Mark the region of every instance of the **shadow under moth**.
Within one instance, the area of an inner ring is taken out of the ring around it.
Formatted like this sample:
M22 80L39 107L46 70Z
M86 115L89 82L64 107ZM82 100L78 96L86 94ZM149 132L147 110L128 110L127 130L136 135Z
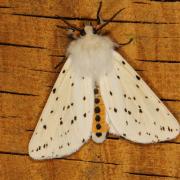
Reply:
M106 138L107 132L117 136L120 136L133 142L146 144L169 140L178 136L180 130L178 122L165 106L135 71L119 53L115 51L116 44L107 36L101 36L101 29L111 22L115 16L120 13L123 9L120 10L104 23L99 15L102 3L100 3L97 13L97 24L93 25L89 23L80 28L75 26L64 20L63 21L68 26L58 26L61 28L69 30L71 36L74 40L70 44L67 50L67 59L57 79L39 120L29 144L29 155L34 159L40 160L45 159L60 158L71 154L75 152L91 138L95 143L102 143Z

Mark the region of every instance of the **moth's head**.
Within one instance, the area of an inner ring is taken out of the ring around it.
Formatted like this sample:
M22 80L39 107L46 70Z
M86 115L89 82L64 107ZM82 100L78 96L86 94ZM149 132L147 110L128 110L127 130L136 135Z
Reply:
M82 36L96 34L96 29L95 28L90 21L83 22L83 25L81 25L81 28L80 26L77 30L73 30L69 31L69 34L71 34L75 36Z
M97 29L98 25L93 25L93 23L89 21L87 21L83 23L83 26L81 31L80 32L81 37L82 36L96 34L98 33L99 35L99 31L97 31L98 27Z
M91 23L93 22L87 21L83 22L83 24L78 27L73 26L75 25L70 25L67 21L63 20L66 24L68 24L69 27L58 26L58 27L68 30L68 37L71 39L76 39L80 37L82 37L88 35L102 34L102 31L98 28L102 26L100 25L95 22Z
M84 26L83 33L82 35L87 35L96 34L95 28L91 25L93 24L88 24Z
M91 21L87 21L83 23L83 26L81 31L80 32L81 37L82 36L87 35L98 34L102 34L101 28L102 29L101 27L104 26L104 22L101 22L101 24L96 22L94 23L91 22Z

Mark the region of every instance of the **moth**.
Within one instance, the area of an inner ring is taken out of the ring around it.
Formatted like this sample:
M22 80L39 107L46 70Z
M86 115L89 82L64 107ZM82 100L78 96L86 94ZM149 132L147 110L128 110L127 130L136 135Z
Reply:
M67 26L60 26L60 28L72 30L70 35L75 39L70 44L67 50L67 59L57 79L39 120L29 144L29 155L34 159L42 160L45 159L59 158L70 155L82 147L90 138L97 143L102 143L106 138L108 132L112 134L129 140L138 143L146 144L169 140L178 136L180 130L178 121L174 117L160 100L142 79L121 55L115 51L116 44L107 36L100 35L102 29L113 20L113 18L123 10L122 8L108 20L104 23L99 16L102 3L100 3L97 13L97 25L86 24L83 28L79 28L64 20ZM76 35L79 31L79 36Z

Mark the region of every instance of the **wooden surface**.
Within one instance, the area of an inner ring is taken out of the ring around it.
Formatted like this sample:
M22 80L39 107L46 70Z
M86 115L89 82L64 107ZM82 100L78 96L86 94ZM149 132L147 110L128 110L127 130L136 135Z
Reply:
M160 179L167 180L180 178L180 136L175 140L154 145L146 145L134 144L121 138L117 138L109 137L103 144L97 145L91 141L82 148L76 153L66 158L54 160L41 161L35 161L29 158L27 148L32 133L52 87L60 71L53 68L63 57L69 41L64 30L57 29L56 25L64 24L60 20L63 16L72 23L79 25L83 20L95 20L99 0L22 0L0 0L0 6L0 99L1 97L0 114L0 179L5 180L24 180L28 179L33 180L75 179L116 180L139 180ZM118 42L126 42L131 38L135 39L131 44L123 47L119 50L128 61L141 75L172 112L178 120L180 117L180 6L180 2L171 0L103 0L102 16L106 21L113 13L122 8L127 8L106 28L111 31L111 37Z

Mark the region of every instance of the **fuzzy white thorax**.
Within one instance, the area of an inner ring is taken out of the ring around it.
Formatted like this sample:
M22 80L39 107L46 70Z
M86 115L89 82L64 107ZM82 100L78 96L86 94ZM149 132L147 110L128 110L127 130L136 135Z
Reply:
M87 77L86 76L92 77L94 81L98 81L100 76L101 76L112 71L113 49L115 47L115 43L108 37L106 36L102 36L94 34L93 35L93 30L92 26L85 26L84 30L85 30L86 34L87 35L83 36L76 40L71 42L67 51L67 52L70 57L72 61L72 66L73 70L81 76Z

